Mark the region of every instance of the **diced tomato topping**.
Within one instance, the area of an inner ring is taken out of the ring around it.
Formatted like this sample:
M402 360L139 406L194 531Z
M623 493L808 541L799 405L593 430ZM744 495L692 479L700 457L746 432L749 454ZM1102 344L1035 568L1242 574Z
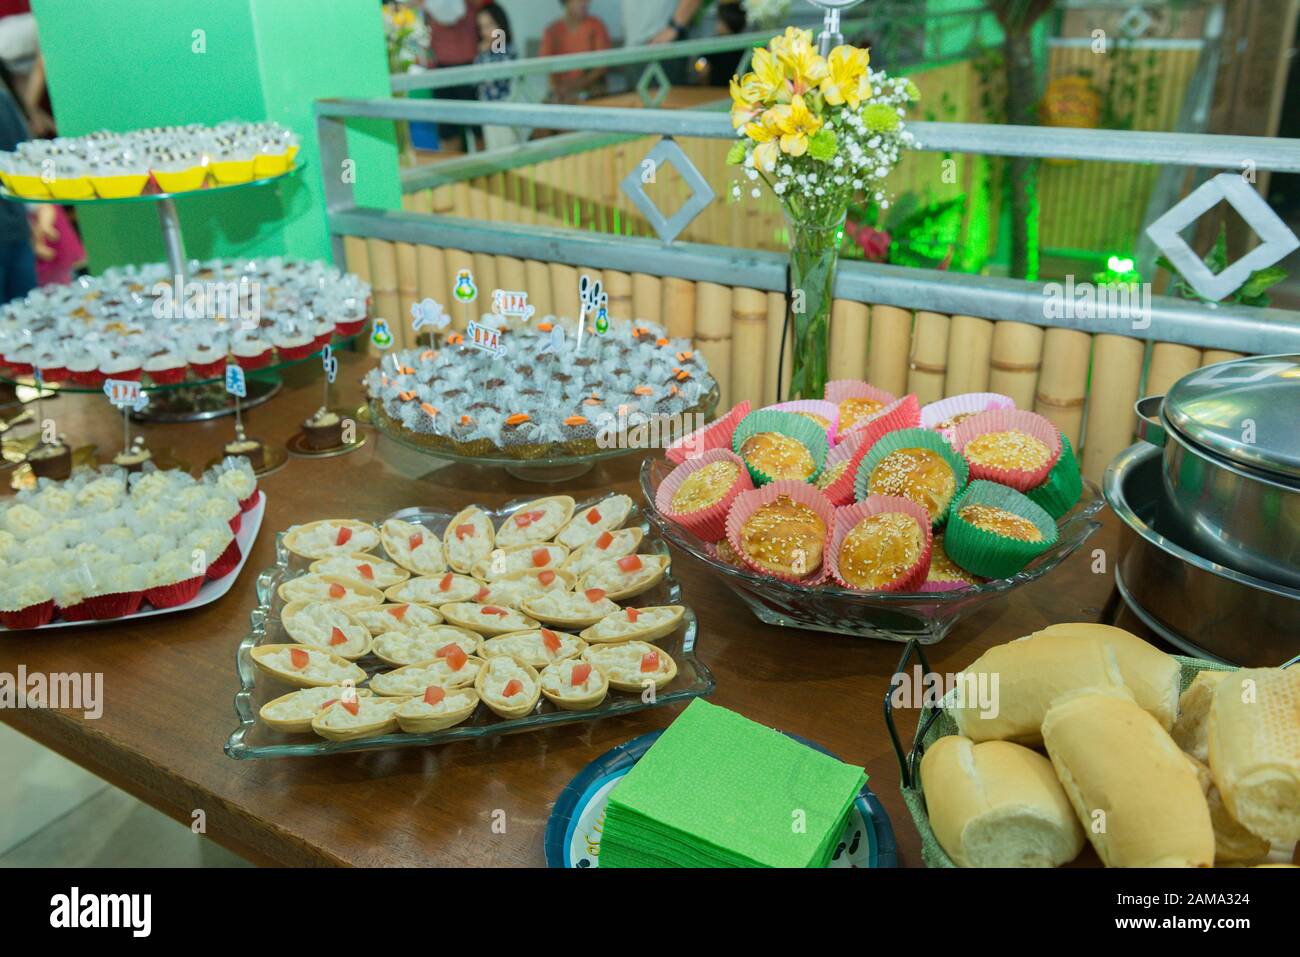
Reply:
M585 595L589 602L593 604L600 602L604 598L606 593L605 590L598 588L590 588L585 591Z
M332 628L330 642L330 646L344 644L347 642L347 637L341 629L336 626Z
M531 513L521 513L514 516L514 520L518 527L523 528L527 527L532 523L533 519L530 517Z
M490 596L490 589L486 586L482 586L477 593L474 600L481 602Z
M462 540L466 537L473 537L475 534L475 526L472 524L461 524L456 526L455 533L457 540Z
M502 692L503 697L509 698L519 693L523 690L523 684L517 679L511 679L506 685Z
M290 661L292 666L296 669L301 669L306 668L310 660L309 655L306 650L298 648L290 648Z
M556 579L556 573L551 570L544 570L538 573L538 580L541 585L548 586Z
M532 554L532 561L535 567L544 567L550 563L550 551L546 548L538 548Z
M653 672L657 671L659 667L659 655L657 651L651 651L644 654L641 659L640 670L642 673Z
M330 699L323 703L318 709L318 711L323 711L328 709L332 704L336 703L339 699Z
M409 608L409 605L397 605L389 608L388 613L395 618L400 621L404 619L405 615Z
M618 559L618 564L621 570L625 572L633 572L641 569L642 565L641 558L634 554Z
M596 524L601 520L602 516L598 509L594 507L588 511L586 516L588 524Z
M441 580L439 584L439 590L444 592L449 591L453 583L454 577L453 573L448 572Z
M434 706L444 700L446 693L442 687L432 685L427 687L423 697L424 702L432 706Z
M359 712L360 700L355 698L351 700L341 700L340 705L355 717Z
M507 616L510 613L505 609L489 605L483 607L480 614L487 615Z
M329 586L328 593L331 598L338 599L344 597L347 592L346 588L342 585L337 583L331 583Z
M546 628L540 629L544 646L552 652L558 652L562 645L560 638L556 633Z
M595 543L598 548L603 550L608 548L613 540L613 535L609 531L605 531L597 538Z
M581 663L574 666L571 673L571 685L576 687L584 684L589 677L592 669L592 665L585 663Z
M639 617L639 611L635 608L630 607L626 609L626 616L628 621L633 623L637 621Z
M344 546L353 536L353 531L348 527L344 526L339 528L336 538L336 546Z
M459 671L466 662L468 657L466 653L460 645L455 643L451 643L438 650L437 657L444 658L452 671Z
M413 533L408 540L408 547L412 552L422 545L424 541L424 537L422 533Z
M374 580L374 573L372 565L362 563L356 566L358 571L363 578L367 580Z

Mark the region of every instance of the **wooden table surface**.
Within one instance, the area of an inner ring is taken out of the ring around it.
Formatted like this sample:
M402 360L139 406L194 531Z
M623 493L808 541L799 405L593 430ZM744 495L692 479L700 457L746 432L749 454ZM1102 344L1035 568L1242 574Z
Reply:
M624 717L450 745L306 758L232 761L222 747L235 725L236 648L246 633L257 571L273 564L274 533L296 523L335 516L377 520L402 507L418 505L457 509L471 502L498 503L545 489L497 471L435 463L369 430L366 446L351 455L327 459L295 459L260 482L269 502L262 530L239 580L223 599L199 610L120 624L11 635L0 638L0 672L103 672L103 716L48 710L0 710L3 721L186 824L202 809L208 837L257 863L292 865L542 865L544 825L557 794L586 764L616 744L668 724L683 706L672 705ZM903 645L764 625L727 588L691 557L675 554L674 571L700 620L697 652L718 679L712 701L767 725L815 740L846 761L863 766L891 818L904 865L920 866L919 840L899 794L898 768L882 719L882 701ZM984 607L927 652L933 668L956 672L986 649L1057 621L1100 620L1111 593L1119 522L1104 511L1104 528L1048 577ZM121 440L121 422L102 396L63 396L45 407L74 445L92 441L110 453ZM250 435L284 444L320 402L320 384L306 381L246 415ZM142 427L155 449L169 446L198 471L233 433L231 418L206 423ZM634 456L597 468L560 489L579 497L618 489L639 498ZM359 377L372 359L344 356L338 387L345 407L360 399ZM1106 573L1094 573L1094 548L1106 550ZM915 725L913 714L904 716L905 734Z

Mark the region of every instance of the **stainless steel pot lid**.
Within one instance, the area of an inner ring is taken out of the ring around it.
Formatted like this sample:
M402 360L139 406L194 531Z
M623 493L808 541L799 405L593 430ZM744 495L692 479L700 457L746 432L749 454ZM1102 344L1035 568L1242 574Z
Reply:
M1188 440L1241 466L1300 479L1300 367L1300 355L1278 355L1239 359L1204 367L1185 376L1171 388L1164 402L1164 415L1169 424Z

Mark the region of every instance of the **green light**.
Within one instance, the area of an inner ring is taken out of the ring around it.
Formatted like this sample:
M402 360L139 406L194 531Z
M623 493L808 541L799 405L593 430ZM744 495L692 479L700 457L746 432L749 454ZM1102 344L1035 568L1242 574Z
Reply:
M1134 268L1134 260L1130 258L1126 258L1115 255L1111 255L1107 261L1107 265L1108 269L1114 272L1124 274L1132 272Z

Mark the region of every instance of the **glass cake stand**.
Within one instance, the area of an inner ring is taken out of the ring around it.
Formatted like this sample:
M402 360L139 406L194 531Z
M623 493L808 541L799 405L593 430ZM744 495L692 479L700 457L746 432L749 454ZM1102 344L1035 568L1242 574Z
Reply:
M991 600L1043 577L1078 549L1102 525L1092 518L1105 504L1098 486L1086 480L1080 501L1058 521L1058 543L1037 557L1012 578L993 580L961 590L923 593L858 592L829 584L809 587L788 582L728 564L717 556L713 543L705 542L658 512L654 505L658 487L676 466L666 459L648 459L643 463L640 476L648 522L671 544L700 560L749 606L755 615L766 624L902 642L915 640L924 645L939 642L960 619Z
M431 457L457 463L502 468L511 476L526 481L548 483L568 481L588 472L597 462L653 450L653 447L639 446L625 447L619 446L584 454L568 454L560 452L527 458L502 454L469 455L448 446L434 444L442 440L433 436L420 436L403 427L386 414L376 399L370 398L367 405L370 422L382 433L401 445ZM682 415L700 414L710 421L719 401L719 392L716 384L695 407Z

